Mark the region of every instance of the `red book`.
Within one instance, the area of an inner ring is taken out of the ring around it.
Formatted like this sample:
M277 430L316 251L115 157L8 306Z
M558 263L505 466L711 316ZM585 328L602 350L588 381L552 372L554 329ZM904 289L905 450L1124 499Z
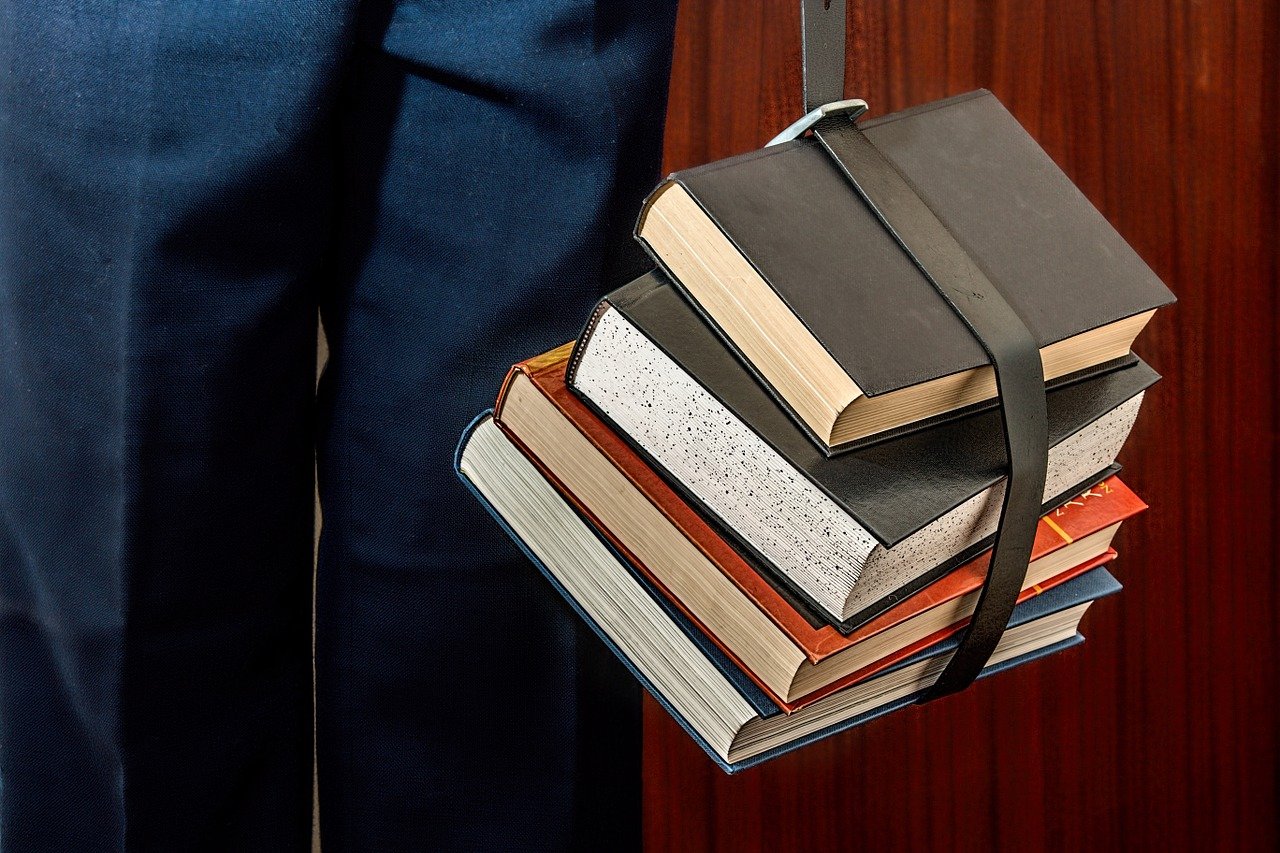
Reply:
M570 349L567 345L514 366L503 385L495 410L495 421L574 506L656 586L788 712L871 675L963 628L972 612L989 560L989 550L846 636L825 623L817 624L796 609L693 509L621 438L568 389L563 379ZM1116 477L1111 477L1041 519L1022 601L1113 558L1109 545L1119 523L1147 506Z

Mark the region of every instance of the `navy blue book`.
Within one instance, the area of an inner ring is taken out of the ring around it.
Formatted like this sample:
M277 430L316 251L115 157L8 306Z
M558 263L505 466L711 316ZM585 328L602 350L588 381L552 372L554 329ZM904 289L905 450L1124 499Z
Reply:
M558 493L486 413L477 418L462 437L454 463L461 478L544 575L654 697L722 769L732 774L913 703L939 674L957 640L944 641L875 676L786 715L762 690L645 581ZM1103 569L1096 569L1019 605L983 677L1084 642L1076 629L1090 602L1118 591L1120 585Z

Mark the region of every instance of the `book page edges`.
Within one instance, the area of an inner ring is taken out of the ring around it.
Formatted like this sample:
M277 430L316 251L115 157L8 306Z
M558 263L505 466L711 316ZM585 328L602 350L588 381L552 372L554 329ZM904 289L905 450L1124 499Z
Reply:
M752 264L695 197L680 183L670 180L655 191L647 201L636 229L637 238L664 267L716 330L740 352L745 362L779 393L814 432L828 441L838 415L864 393ZM676 221L705 221L711 240L703 238L696 248L691 241L698 237L688 233ZM744 304L744 298L762 306L773 324L767 329ZM726 276L744 285L742 294L720 284ZM712 270L713 265L722 269L721 274Z

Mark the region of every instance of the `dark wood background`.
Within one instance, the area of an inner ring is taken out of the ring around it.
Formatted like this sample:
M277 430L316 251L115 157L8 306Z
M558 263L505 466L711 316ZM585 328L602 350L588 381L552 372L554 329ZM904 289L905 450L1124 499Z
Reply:
M1127 589L1087 615L1084 647L980 684L959 696L897 714L742 775L725 777L652 702L646 708L646 844L651 851L1054 849L1273 849L1277 848L1278 538L1280 331L1277 268L1280 133L1280 3L1275 0L1095 0L850 0L848 94L867 99L878 114L982 86L993 90L1179 296L1180 303L1159 315L1137 350L1163 374L1123 455L1126 479L1153 507L1121 534L1116 572ZM668 170L756 148L800 114L797 0L681 0L666 147Z

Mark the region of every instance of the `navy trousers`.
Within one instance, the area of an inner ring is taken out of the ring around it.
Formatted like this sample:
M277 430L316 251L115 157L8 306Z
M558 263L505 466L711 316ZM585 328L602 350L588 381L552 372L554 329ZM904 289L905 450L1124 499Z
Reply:
M657 182L675 3L572 0L0 0L0 851L193 850L309 850L314 739L325 850L621 850L639 843L639 696L455 482L450 457L460 431L492 398L508 364L571 339L597 296L644 266L628 235L644 194ZM324 512L315 597L314 713L312 655L315 472ZM321 314L332 356L316 391L317 313Z

